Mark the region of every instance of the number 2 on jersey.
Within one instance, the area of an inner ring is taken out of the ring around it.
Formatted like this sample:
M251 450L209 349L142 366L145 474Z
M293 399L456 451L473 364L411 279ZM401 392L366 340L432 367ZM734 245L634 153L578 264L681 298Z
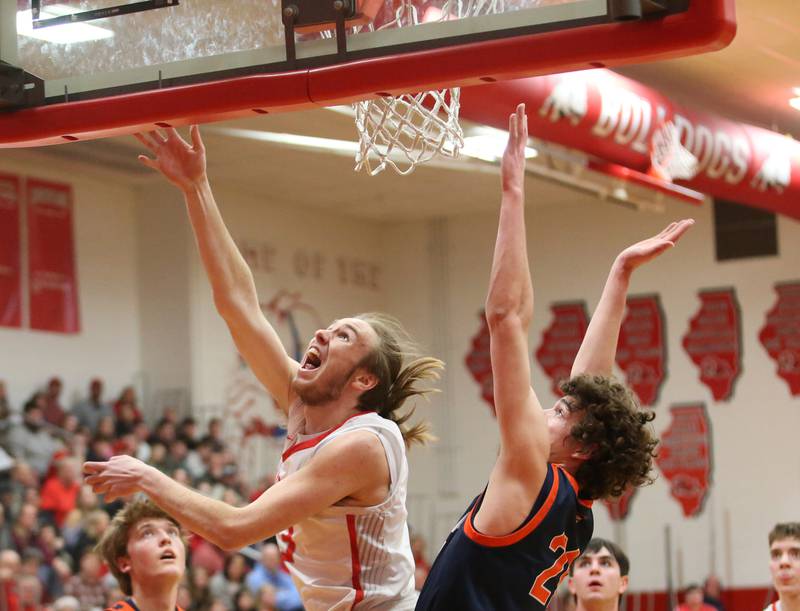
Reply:
M554 552L563 551L556 559L553 565L540 573L537 577L529 594L542 605L546 605L553 591L546 587L546 583L563 572L562 579L567 575L566 571L574 560L580 555L580 550L573 550L567 551L566 547L568 542L567 536L563 533L554 537L551 541L549 547Z

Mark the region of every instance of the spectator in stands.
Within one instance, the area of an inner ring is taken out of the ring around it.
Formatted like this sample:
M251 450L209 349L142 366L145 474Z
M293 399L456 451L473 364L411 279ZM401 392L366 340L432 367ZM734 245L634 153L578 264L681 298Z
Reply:
M148 441L150 434L150 430L147 424L144 421L137 423L134 429L134 433L137 443L137 447L135 457L144 462L149 462L151 453L151 447Z
M78 565L80 559L84 554L88 550L94 549L102 538L109 526L111 520L109 515L104 509L92 509L86 513L83 519L83 526L73 544L69 545L67 549L73 559L74 564Z
M260 561L246 577L246 585L254 594L259 592L265 584L271 585L275 590L275 604L278 611L302 611L303 605L299 594L289 574L283 570L278 546L274 543L268 542L262 546Z
M73 596L63 596L55 600L52 607L54 611L81 611L81 605L79 600Z
M245 558L241 554L235 553L230 555L226 558L223 570L213 575L209 583L209 587L214 598L223 602L227 608L232 608L237 592L245 585L244 582L248 567Z
M279 607L277 605L277 591L275 587L269 584L264 584L259 591L258 596L258 611L278 611Z
M116 515L112 523L103 536L98 548L125 595L129 597L126 601L120 601L122 605L145 611L152 609L173 609L176 605L179 586L186 567L186 547L179 524L148 500L137 500L130 503Z
M55 523L59 528L63 527L67 515L75 509L80 488L80 464L74 457L63 457L55 462L55 473L45 480L41 492L40 510L50 513Z
M58 377L54 377L49 380L44 398L45 403L43 413L45 421L56 427L62 427L66 412L60 402L60 396L62 389L62 382Z
M190 571L189 588L192 603L191 607L191 611L207 611L214 600L209 585L209 573L204 566L192 566Z
M102 560L99 554L92 550L87 550L80 559L79 572L68 580L64 590L66 594L76 597L80 601L82 608L104 607L106 599L107 592L102 579Z
M38 517L38 509L36 505L29 503L23 504L17 517L13 525L11 535L14 549L21 555L26 549L33 547L40 547Z
M133 433L138 423L133 406L129 404L122 404L115 424L115 434L118 436L122 436L131 433Z
M37 394L26 403L23 414L23 422L12 426L9 436L9 449L14 457L28 464L39 478L43 477L47 472L54 454L61 446L49 432L45 425L42 403L43 399L41 395Z
M417 533L412 533L411 538L411 547L415 565L415 589L420 592L430 571L431 566L426 557L425 552L426 543L423 537Z
M89 385L89 392L88 397L74 406L72 411L78 419L81 425L87 427L92 434L96 433L100 419L107 416L113 418L113 413L111 407L102 400L103 388L103 382L98 378L93 378Z
M195 450L198 442L197 437L197 427L196 420L191 416L187 416L179 423L177 432L178 438L182 439L190 450Z
M722 599L722 588L719 578L714 574L710 574L706 579L703 585L704 593L704 603L713 607L718 611L726 611Z
M236 596L234 608L233 606L234 611L255 611L257 608L257 603L256 596L247 588L245 587L240 589Z
M714 607L708 605L703 602L703 589L700 585L693 583L685 588L683 594L683 603L676 608L676 611L716 611Z
M208 431L201 441L205 441L210 443L214 451L220 452L224 450L226 445L222 437L222 421L218 418L212 418L208 424Z
M138 422L143 420L142 414L139 408L134 388L131 386L127 386L122 391L119 397L113 407L114 414L116 418L119 418L121 409L123 405L128 405L132 407L134 412L136 421Z
M20 555L15 551L11 549L2 549L0 552L0 609L12 610L18 608L18 599L17 582L20 572L21 562Z
M19 578L17 585L18 591L18 607L19 611L38 611L41 609L42 597L42 584L35 576L29 575L24 575Z
M800 522L777 523L770 533L768 538L770 551L770 570L773 582L773 586L778 596L779 600L768 606L764 611L800 611Z

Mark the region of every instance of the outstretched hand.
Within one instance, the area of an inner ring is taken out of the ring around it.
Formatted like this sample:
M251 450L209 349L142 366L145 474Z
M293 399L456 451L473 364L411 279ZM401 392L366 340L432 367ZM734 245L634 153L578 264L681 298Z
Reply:
M197 125L192 125L190 129L192 144L186 143L174 128L168 128L145 133L138 133L134 136L155 156L155 160L145 155L139 155L138 160L148 167L160 172L171 182L183 190L189 189L194 185L205 175L206 167L205 149Z
M630 272L653 259L675 245L682 236L694 223L694 219L686 219L679 221L673 222L657 235L639 242L628 247L619 254L617 260L626 271Z
M502 160L502 187L504 191L515 190L522 190L524 180L525 158L525 153L528 137L527 117L525 111L525 104L519 104L514 114L509 116L509 139Z
M106 503L112 502L118 498L128 496L137 492L141 491L141 481L150 467L138 459L125 455L118 455L105 462L85 462L83 466L84 482L92 487L93 492L97 494L103 494Z

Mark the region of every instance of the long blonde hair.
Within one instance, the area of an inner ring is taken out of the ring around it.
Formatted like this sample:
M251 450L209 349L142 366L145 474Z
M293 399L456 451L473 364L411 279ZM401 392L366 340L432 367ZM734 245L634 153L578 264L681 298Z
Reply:
M399 426L407 447L416 442L423 445L436 438L430 433L430 424L424 421L411 425L405 425L415 411L415 406L404 413L400 413L400 409L408 398L415 396L422 396L438 390L431 388L421 388L416 385L421 380L438 380L444 364L441 360L431 357L418 357L405 364L405 360L416 355L415 347L408 334L398 320L384 313L370 312L355 317L370 324L378 338L378 346L359 364L379 379L377 385L359 396L358 409L364 411L375 410L380 416L392 420Z

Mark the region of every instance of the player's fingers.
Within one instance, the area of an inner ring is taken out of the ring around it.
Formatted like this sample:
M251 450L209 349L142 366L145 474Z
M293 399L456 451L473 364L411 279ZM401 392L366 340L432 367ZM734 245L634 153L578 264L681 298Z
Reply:
M150 138L146 137L146 134L140 133L135 133L134 136L138 141L148 149L154 153L157 151L157 147Z
M656 236L655 237L660 239L667 235L677 226L677 222L673 221Z
M693 219L687 219L677 223L675 227L669 232L663 237L673 242L678 240L683 234L691 228L694 223Z
M512 113L509 117L509 144L512 145L516 143L517 137L517 115Z
M198 124L193 124L190 128L190 134L194 151L200 152L204 151L204 145L202 139L200 135L200 130Z
M159 169L158 163L154 160L144 155L140 155L136 158L144 165L152 169L157 170Z

